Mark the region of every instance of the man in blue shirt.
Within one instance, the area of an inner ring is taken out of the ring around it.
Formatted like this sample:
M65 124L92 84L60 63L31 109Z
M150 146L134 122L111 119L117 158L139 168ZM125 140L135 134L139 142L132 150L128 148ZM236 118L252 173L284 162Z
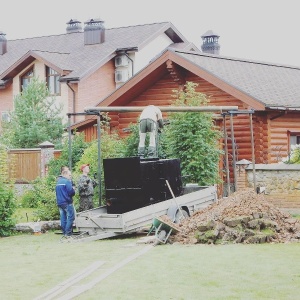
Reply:
M61 176L58 178L56 186L56 199L60 214L60 221L62 230L64 237L69 237L72 235L72 231L73 223L75 219L75 212L73 204L73 200L72 198L75 194L75 189L72 185L71 176L71 171L67 168L62 170Z

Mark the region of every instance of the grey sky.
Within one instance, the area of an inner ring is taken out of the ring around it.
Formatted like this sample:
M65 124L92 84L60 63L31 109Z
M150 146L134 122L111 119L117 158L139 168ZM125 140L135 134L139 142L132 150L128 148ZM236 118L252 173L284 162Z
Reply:
M119 27L169 21L188 39L200 48L202 43L201 35L208 30L212 30L220 35L219 41L221 48L219 54L232 57L242 58L289 65L300 66L300 45L299 36L300 24L298 0L172 0L129 0L125 1L119 0L110 1L96 0L54 0L50 1L36 0L10 0L1 5L0 31L4 32L8 40L55 34L65 33L67 21L74 18L84 22L90 18L102 18L106 28Z

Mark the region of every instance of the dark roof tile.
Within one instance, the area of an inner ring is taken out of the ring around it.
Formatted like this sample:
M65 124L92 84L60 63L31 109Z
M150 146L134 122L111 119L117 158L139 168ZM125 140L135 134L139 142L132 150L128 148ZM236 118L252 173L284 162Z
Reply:
M135 48L139 51L153 39L159 35L167 31L172 32L174 39L178 40L182 42L188 42L177 30L171 23L167 22L158 23L107 29L105 31L105 43L94 45L84 45L84 32L77 32L58 35L47 36L7 41L7 53L0 56L0 83L3 76L11 66L17 63L28 51L39 52L41 56L50 60L53 64L62 69L73 70L68 76L81 78L97 67L101 66L101 63L105 63L110 56L119 48Z
M194 53L176 51L176 53L196 65L240 91L251 96L253 98L262 103L267 107L275 107L300 108L300 68L291 66L254 61L207 54L201 53Z

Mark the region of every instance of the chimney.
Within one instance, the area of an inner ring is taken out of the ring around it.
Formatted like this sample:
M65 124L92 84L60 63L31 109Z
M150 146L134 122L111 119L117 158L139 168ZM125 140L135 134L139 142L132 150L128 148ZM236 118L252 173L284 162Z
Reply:
M218 43L218 41L219 35L215 33L211 30L208 30L206 33L201 36L203 43L201 47L201 48L204 53L215 54L219 55L220 50L220 46Z
M70 21L66 23L67 25L66 32L69 33L81 32L82 30L81 22L75 19L71 19Z
M4 55L7 51L7 40L5 36L6 34L0 31L0 55Z
M87 45L99 44L104 43L105 39L105 28L103 24L105 22L99 18L97 19L91 19L85 22L84 33L84 44Z

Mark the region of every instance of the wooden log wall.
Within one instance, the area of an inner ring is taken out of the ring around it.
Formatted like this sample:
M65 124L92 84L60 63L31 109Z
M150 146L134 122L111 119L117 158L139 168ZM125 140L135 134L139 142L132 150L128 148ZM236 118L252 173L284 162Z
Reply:
M255 112L252 116L255 152L255 163L275 163L288 154L288 130L300 132L300 122L298 122L298 114L289 112L284 115L280 113L267 112ZM169 106L175 100L173 91L183 87L168 73L153 85L131 101L127 106L145 106L151 104L159 106ZM210 100L209 105L223 106L232 105L238 106L242 110L249 110L246 104L192 73L187 72L181 76L187 81L194 82L198 84L196 91L206 94ZM236 160L246 159L252 161L251 135L249 113L241 115L237 115L233 117L234 135L236 146ZM117 131L122 138L129 134L122 130L129 127L130 123L137 123L140 112L125 112L121 113L115 112L109 112L110 119L111 131ZM231 163L232 165L232 150L230 122L229 117L226 118L226 130L228 138L228 150L230 153ZM96 126L84 129L86 136L86 140L89 141L97 137L96 130ZM221 120L220 125L220 129L223 133L223 123ZM167 113L164 113L164 118L167 118Z
M166 106L171 105L174 100L175 100L173 90L178 90L179 87L177 83L174 82L170 75L163 76L163 78L137 97L132 100L127 106L146 106L151 104L158 106ZM135 124L138 120L140 112L110 112L109 115L111 119L111 130L117 130L121 137L125 137L129 134L122 130L128 128L131 123ZM167 118L167 113L163 113L163 118Z
M270 157L271 163L275 163L279 162L284 158L288 156L290 150L289 143L289 136L288 131L299 132L300 136L300 129L299 114L295 112L290 111L283 114L277 113L276 116L273 112L269 119L270 127L269 131L270 141Z

